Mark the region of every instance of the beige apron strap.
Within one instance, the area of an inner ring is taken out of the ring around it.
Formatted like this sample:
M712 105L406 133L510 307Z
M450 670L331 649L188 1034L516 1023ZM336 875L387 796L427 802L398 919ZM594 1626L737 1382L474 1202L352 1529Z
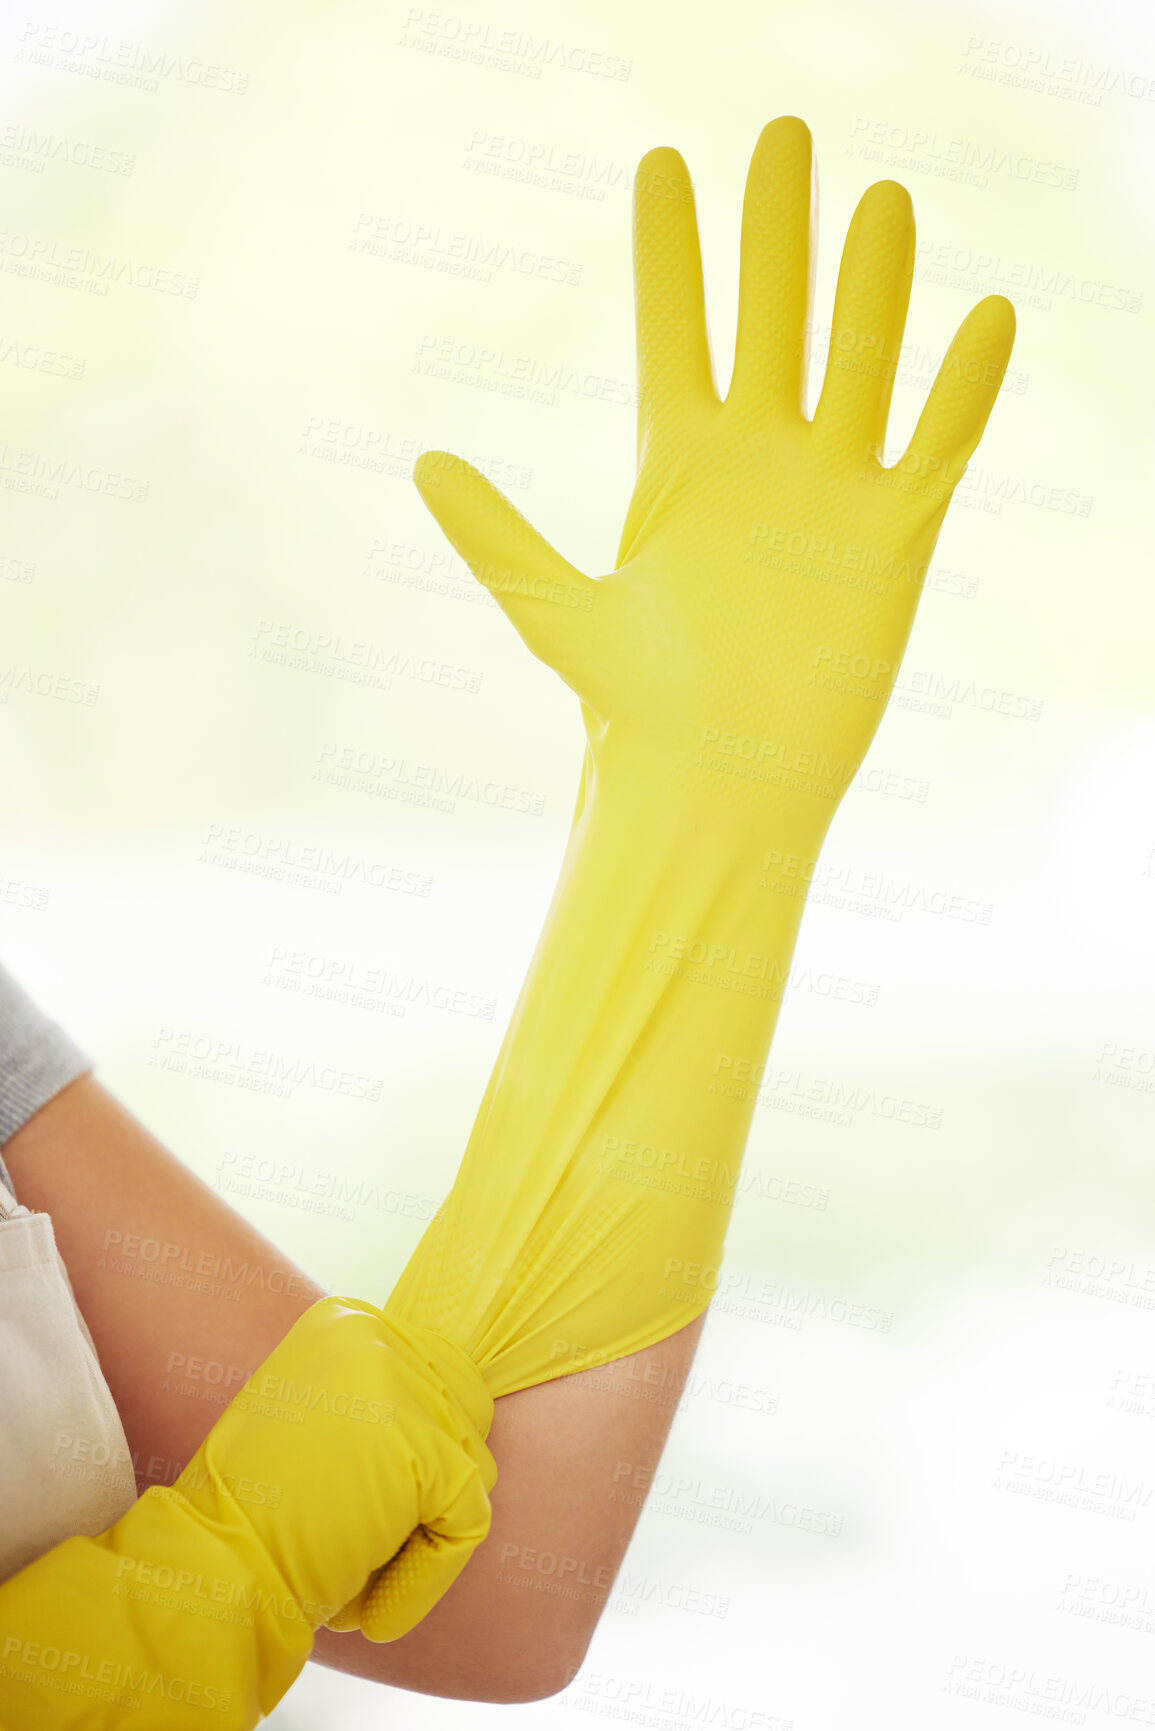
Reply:
M98 1535L115 1522L136 1499L135 1477L125 1434L86 1325L76 1305L48 1214L30 1212L0 1189L0 1579L6 1579L71 1535Z

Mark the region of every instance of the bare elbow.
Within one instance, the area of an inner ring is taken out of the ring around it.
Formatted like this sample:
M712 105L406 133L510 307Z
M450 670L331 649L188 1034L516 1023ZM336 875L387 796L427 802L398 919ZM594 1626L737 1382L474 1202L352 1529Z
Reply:
M405 1650L406 1636L400 1642L377 1645L354 1633L340 1634L320 1629L312 1656L314 1661L364 1679L433 1696L492 1704L526 1704L556 1696L571 1684L582 1665L590 1636L584 1635L560 1650L551 1643L504 1641L481 1648L460 1643L443 1650Z
M515 1669L504 1675L493 1675L478 1679L478 1688L485 1691L469 1695L470 1699L493 1704L525 1704L545 1700L561 1693L572 1683L580 1667L580 1659L577 1664L564 1665L556 1663L532 1665L527 1669Z
M564 1654L554 1651L503 1648L494 1651L472 1664L458 1668L452 1689L439 1687L435 1692L487 1704L526 1704L545 1700L561 1693L575 1680L585 1656L584 1642L581 1652Z

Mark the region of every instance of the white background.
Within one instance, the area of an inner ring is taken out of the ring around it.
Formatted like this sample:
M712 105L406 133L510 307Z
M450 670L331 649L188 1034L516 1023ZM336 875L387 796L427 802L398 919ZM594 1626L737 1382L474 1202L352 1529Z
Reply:
M782 1281L783 1304L751 1319L715 1305L662 1466L676 1492L647 1508L583 1672L565 1695L521 1709L441 1702L310 1668L273 1718L278 1729L482 1724L501 1712L560 1727L575 1708L641 1725L828 1728L1155 1723L1155 1192L1152 1170L1154 866L1150 404L1155 40L1140 7L768 4L498 7L123 4L10 11L0 37L5 92L0 170L0 777L3 958L96 1056L104 1079L175 1151L325 1283L380 1302L422 1231L420 1214L356 1203L324 1216L300 1206L308 1184L387 1184L432 1208L448 1188L553 888L582 756L578 707L447 551L408 478L417 451L438 446L471 457L576 564L608 570L633 479L634 430L628 183L644 149L677 144L696 181L716 373L729 377L744 170L762 124L792 111L813 129L822 191L815 350L821 356L843 233L866 185L893 176L912 190L921 248L888 449L901 450L954 326L982 293L1007 292L1020 316L1009 384L951 511L890 712L830 835L796 962L867 985L873 1007L797 991L784 1009L747 1159L762 1185L738 1197L726 1264L736 1281ZM402 1015L351 1008L278 985L295 951L306 974L369 968L489 1001L489 1018L394 1000ZM837 1537L764 1515L744 1534L708 1522L717 1487L842 1517ZM299 1078L283 1097L241 1085L254 1053L271 1050ZM367 788L324 780L344 749L379 762ZM376 1101L309 1082L310 1065L354 1072ZM836 1321L842 1301L893 1318L888 1332ZM446 810L405 796L433 779L459 787ZM677 1607L689 1588L728 1602L713 1618ZM728 1378L758 1390L771 1415L723 1398ZM445 665L477 689L436 684L427 670ZM791 1180L812 1205L773 1200Z

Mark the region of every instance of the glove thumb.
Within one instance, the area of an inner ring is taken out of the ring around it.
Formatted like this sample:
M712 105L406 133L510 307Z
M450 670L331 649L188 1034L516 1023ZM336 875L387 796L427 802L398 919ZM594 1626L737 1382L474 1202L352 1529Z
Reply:
M506 497L467 461L442 452L429 450L417 459L413 477L423 500L452 545L468 565L477 579L492 593L532 653L556 671L581 696L584 671L593 664L592 623L601 586L569 563L537 532Z
M346 1607L341 1619L330 1621L330 1628L359 1627L366 1638L379 1643L395 1640L412 1630L444 1596L490 1530L492 1508L480 1470L467 1477L453 1503L433 1522L426 1522L413 1531L397 1554L375 1574L353 1606Z

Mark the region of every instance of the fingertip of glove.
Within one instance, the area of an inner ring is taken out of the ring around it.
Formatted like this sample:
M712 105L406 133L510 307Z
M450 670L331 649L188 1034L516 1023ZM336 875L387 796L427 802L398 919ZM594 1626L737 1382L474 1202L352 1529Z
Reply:
M976 312L985 312L985 316L994 330L1005 330L1012 338L1017 328L1017 317L1014 305L1006 296L999 294L992 294L979 303Z
M645 152L638 164L639 171L648 166L677 166L685 169L686 164L679 150L673 145L664 144L654 146Z
M810 150L813 143L811 131L808 126L800 117L792 115L781 115L764 124L759 135L758 147L764 147L768 144L781 145L792 145Z
M871 184L860 202L860 207L869 201L871 207L883 212L910 219L913 213L913 204L909 190L901 183L892 179L884 179Z
M1010 357L1016 335L1017 321L1013 304L1002 294L993 294L978 302L967 315L956 339L968 352L984 357L987 363L1005 369Z
M636 196L651 195L665 199L670 198L672 189L676 192L679 184L683 185L686 200L693 195L688 168L680 152L670 144L651 147L638 162L634 184Z
M436 487L448 469L455 464L460 464L460 459L456 459L449 453L439 450L430 450L421 453L415 461L412 473L414 483L422 493L431 488Z

